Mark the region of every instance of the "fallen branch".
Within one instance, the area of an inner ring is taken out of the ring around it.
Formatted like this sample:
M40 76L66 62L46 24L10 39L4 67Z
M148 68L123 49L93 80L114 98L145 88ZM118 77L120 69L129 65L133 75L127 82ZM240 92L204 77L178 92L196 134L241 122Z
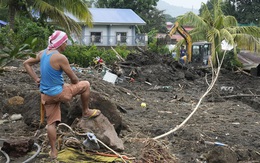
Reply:
M241 97L260 97L260 95L248 94L240 94L236 95L231 95L225 96L221 96L221 98L228 98Z
M146 50L144 50L138 46L135 48L142 53L146 55L149 55L144 51Z
M115 52L118 59L124 62L126 61L118 54L118 53L111 45L111 49Z
M240 68L238 68L238 72L241 72L249 76L253 76L251 74L247 72Z
M207 89L205 93L202 95L197 104L193 110L187 118L179 125L178 125L173 129L163 134L153 138L155 140L159 139L160 138L164 137L176 131L185 125L187 121L191 118L198 109L200 105L202 102L202 101L210 91L211 91L215 84L218 78L223 61L225 56L226 52L225 52L222 59L220 63L219 64L219 60L217 57L218 65L218 66L215 72L214 73L214 69L212 63L213 62L209 62L211 63L212 73L212 80Z

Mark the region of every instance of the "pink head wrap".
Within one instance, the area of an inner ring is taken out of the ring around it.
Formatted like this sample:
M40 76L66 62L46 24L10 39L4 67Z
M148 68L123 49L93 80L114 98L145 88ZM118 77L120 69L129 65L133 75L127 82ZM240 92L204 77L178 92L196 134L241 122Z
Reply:
M64 42L68 40L68 37L66 33L62 31L57 30L49 37L48 44L48 50L55 49L56 49L61 46Z

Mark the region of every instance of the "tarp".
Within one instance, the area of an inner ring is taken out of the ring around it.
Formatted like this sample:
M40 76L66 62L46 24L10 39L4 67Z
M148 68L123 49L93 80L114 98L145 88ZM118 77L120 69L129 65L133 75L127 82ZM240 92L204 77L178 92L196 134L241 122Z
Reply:
M229 43L225 40L224 39L221 43L221 46L222 50L227 50L228 51L233 49L234 47L232 45L228 44Z
M0 20L0 25L6 25L7 23L7 22Z
M107 156L99 154L98 154L91 152L82 152L73 148L66 148L62 150L58 153L58 157L57 160L63 162L83 163L115 163L113 162L121 163L121 162L123 163L124 161L128 163L131 163L131 161L127 160L123 160L120 158L116 156Z

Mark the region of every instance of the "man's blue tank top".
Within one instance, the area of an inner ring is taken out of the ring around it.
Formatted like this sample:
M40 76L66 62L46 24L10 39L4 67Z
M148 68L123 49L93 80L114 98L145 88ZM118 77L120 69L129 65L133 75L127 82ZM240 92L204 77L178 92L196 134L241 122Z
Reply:
M63 89L64 80L62 75L63 71L62 69L60 70L56 70L51 66L50 61L51 56L55 53L57 53L58 52L53 52L49 54L46 54L47 50L44 50L40 62L40 70L41 74L40 89L41 93L43 93L50 96L54 96L61 93Z

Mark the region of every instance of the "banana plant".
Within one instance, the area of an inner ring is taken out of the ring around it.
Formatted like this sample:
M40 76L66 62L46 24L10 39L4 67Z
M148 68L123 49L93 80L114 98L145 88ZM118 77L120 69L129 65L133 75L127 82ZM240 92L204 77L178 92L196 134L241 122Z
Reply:
M29 37L30 38L26 39L24 43L19 45L14 45L10 44L5 47L4 48L0 50L0 68L1 68L5 66L12 61L16 59L22 59L28 56L35 57L36 48L37 42L38 44L38 40L37 38Z

